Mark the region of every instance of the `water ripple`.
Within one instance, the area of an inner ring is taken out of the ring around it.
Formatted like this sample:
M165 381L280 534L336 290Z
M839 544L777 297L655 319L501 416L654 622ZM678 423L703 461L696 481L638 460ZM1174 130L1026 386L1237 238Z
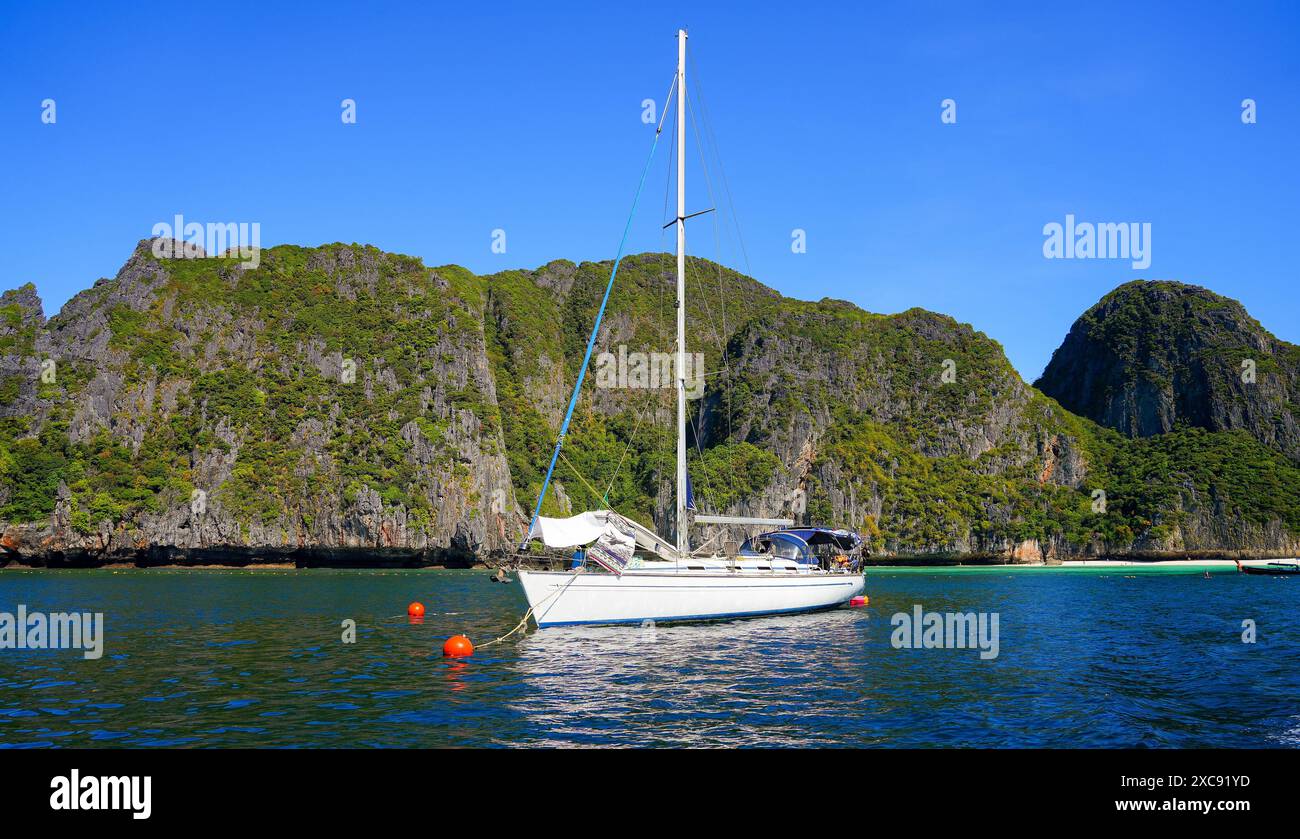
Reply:
M89 661L74 653L0 650L0 747L172 746L387 747L454 746L682 746L1239 747L1300 745L1300 636L1297 582L1219 575L970 572L869 574L870 608L690 626L554 628L484 649L469 660L443 660L438 651L445 636L463 632L480 641L513 627L524 605L517 585L491 585L484 572L356 572L142 571L113 576L93 571L0 573L0 608L104 611L107 636L104 658ZM893 649L890 616L919 604L927 610L999 613L1000 656L984 662L975 650ZM426 604L426 620L413 624L396 611L415 598ZM1242 620L1258 626L1257 644L1241 643ZM342 643L342 620L356 620L356 644Z

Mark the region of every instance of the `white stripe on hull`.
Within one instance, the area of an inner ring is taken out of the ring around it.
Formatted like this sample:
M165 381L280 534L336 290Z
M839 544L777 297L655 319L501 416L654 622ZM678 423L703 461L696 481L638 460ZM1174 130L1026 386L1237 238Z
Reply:
M865 589L862 574L754 572L756 573L642 572L629 571L621 575L584 571L575 580L573 572L520 571L518 576L539 627L573 624L608 623L639 623L643 621L702 620L807 611L842 605Z

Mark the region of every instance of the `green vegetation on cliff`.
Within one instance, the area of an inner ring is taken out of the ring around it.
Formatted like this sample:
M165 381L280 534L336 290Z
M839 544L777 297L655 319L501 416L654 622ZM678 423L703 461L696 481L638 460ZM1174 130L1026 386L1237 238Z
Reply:
M539 490L611 265L566 262L481 276L360 245L267 248L253 270L230 259L154 260L143 245L118 277L81 294L45 325L32 289L6 293L0 309L0 521L48 523L62 504L67 528L85 536L126 527L144 542L203 527L203 513L188 513L193 492L203 490L220 516L212 539L332 543L357 530L382 544L427 540L501 546L514 543ZM720 265L689 261L691 350L703 354L707 395L691 404L690 464L698 505L708 511L797 517L860 529L876 552L1000 554L1031 538L1059 553L1275 548L1300 534L1300 469L1287 446L1290 391L1280 385L1299 357L1291 345L1263 341L1232 301L1172 284L1120 288L1082 318L1044 377L1055 400L1023 383L996 342L951 318L917 309L885 317L840 301L796 302ZM592 364L544 513L607 505L667 531L673 484L672 390L597 387ZM673 351L673 261L661 253L626 258L595 351L651 354ZM1174 418L1163 433L1130 438L1061 407L1089 405L1089 414ZM1229 381L1248 350L1271 396L1263 400ZM1071 375L1110 376L1110 391L1069 393ZM39 366L46 355L58 361L58 379L42 383ZM1087 369L1089 346L1105 343L1096 369ZM1190 381L1201 390L1161 401Z
M401 431L411 421L434 444L441 430L423 405L426 388L443 390L450 405L469 409L489 431L500 423L495 409L480 397L485 383L466 373L463 355L473 347L476 278L457 268L438 275L411 258L385 254L371 247L337 245L318 249L283 246L263 251L257 269L241 269L233 259L160 260L166 278L143 306L110 301L118 279L83 294L91 311L105 311L108 354L93 372L111 376L121 370L126 414L119 419L138 437L134 443L101 427L73 443L68 436L70 419L85 403L89 376L76 376L52 399L40 399L30 406L44 419L39 440L24 437L31 416L11 413L0 422L0 449L12 462L13 487L0 511L0 520L35 521L50 516L60 481L70 489L72 526L86 533L104 519L113 522L190 501L196 460L231 457L235 464L212 494L239 519L267 523L300 515L300 500L333 489L317 485L300 438L305 428L332 429L327 443L307 447L311 457L330 460L344 486L370 486L388 503L404 505L413 517L429 519L436 492L404 457L413 444ZM86 363L70 360L60 365L61 378Z
M1182 425L1215 431L1244 430L1265 445L1300 463L1300 347L1276 339L1237 302L1200 287L1165 281L1133 281L1111 291L1077 320L1036 385L1070 410L1129 435L1145 437L1173 431Z

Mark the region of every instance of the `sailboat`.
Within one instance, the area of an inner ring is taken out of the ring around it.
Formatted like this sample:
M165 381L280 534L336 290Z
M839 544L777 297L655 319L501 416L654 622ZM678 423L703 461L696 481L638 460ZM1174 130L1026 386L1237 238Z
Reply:
M773 528L748 539L738 549L732 541L723 552L691 552L688 515L691 493L687 466L686 255L685 222L691 217L686 210L686 30L678 30L678 69L668 97L677 94L677 197L676 232L676 456L675 539L671 541L613 510L593 510L567 518L549 518L540 514L578 397L622 255L615 261L530 525L521 550L538 540L550 549L576 549L574 567L564 571L518 570L519 579L537 627L583 624L606 624L710 620L811 611L839 606L861 594L865 585L861 569L863 542L854 532L823 527L796 527L793 519L706 515L694 515L695 524Z

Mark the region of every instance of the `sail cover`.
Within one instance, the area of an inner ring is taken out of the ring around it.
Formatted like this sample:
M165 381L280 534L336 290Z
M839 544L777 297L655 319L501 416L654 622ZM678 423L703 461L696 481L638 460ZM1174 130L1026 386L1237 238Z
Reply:
M635 536L631 531L619 528L612 519L607 524L603 533L588 550L588 556L606 569L620 575L632 560L636 543Z
M551 518L539 516L529 533L529 539L537 538L550 548L563 548L589 546L588 556L610 572L621 573L631 561L637 542L637 529L623 517L611 511L592 511L568 518Z

